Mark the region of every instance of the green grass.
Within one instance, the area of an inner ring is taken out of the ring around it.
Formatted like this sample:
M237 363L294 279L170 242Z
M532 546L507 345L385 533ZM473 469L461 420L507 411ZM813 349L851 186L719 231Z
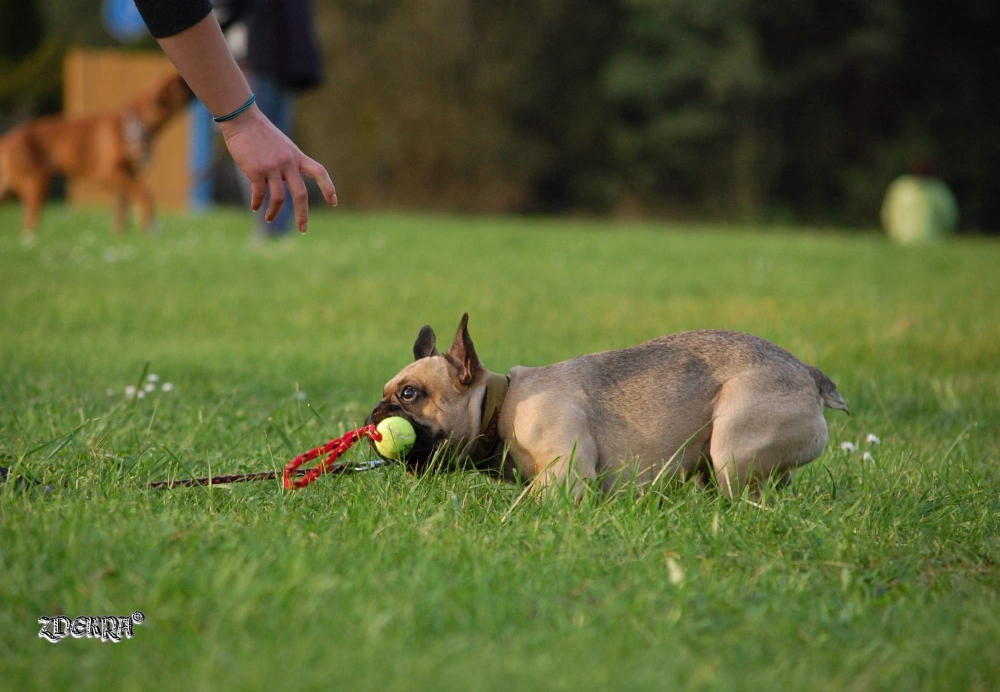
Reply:
M248 245L249 218L238 211L164 220L162 236L110 237L108 216L51 208L34 247L19 244L16 206L0 211L0 463L42 480L52 491L0 485L0 689L554 689L995 690L1000 680L1000 244L967 239L927 249L897 249L875 235L528 220L487 220L331 213L315 216L308 236L265 247ZM827 412L832 437L824 455L796 475L791 492L767 497L764 509L686 486L646 500L526 501L508 513L520 490L472 473L413 478L396 469L323 480L292 494L273 483L155 492L143 483L165 477L279 468L293 455L363 421L387 379L406 363L418 328L428 322L447 340L466 309L479 355L494 370L545 363L685 329L712 327L746 330L773 340L831 375L855 415ZM48 644L37 637L39 615L128 614L139 608L148 616L132 640L114 645L84 639ZM139 382L146 365L176 389L129 401L122 388ZM839 450L845 440L860 444L853 455Z

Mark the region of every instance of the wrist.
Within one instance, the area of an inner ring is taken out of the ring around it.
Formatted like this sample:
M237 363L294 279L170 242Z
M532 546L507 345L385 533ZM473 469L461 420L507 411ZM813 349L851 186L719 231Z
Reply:
M263 116L263 114L255 103L241 113L228 120L218 123L224 138L227 139L231 136L241 131Z
M232 110L228 111L224 114L213 116L213 121L218 123L226 122L232 120L250 108L256 102L256 95L251 92L248 98L245 99L239 106Z

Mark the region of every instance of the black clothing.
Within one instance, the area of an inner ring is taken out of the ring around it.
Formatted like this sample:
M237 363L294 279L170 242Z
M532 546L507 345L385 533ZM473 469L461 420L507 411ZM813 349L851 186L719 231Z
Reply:
M135 0L135 4L152 36L158 39L172 36L194 25L206 17L212 10L211 0Z
M272 78L284 89L303 90L320 85L323 79L323 65L313 26L313 0L215 0L216 14L224 31L236 22L243 22L247 25L248 38L246 66L251 73Z

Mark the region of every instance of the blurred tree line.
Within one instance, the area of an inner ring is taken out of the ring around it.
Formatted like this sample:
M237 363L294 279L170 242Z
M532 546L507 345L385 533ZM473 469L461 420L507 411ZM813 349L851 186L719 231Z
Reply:
M317 29L326 55L327 83L300 99L298 137L303 147L330 168L343 200L355 205L476 211L563 212L874 225L885 188L898 175L927 162L953 189L960 204L963 228L1000 232L1000 97L992 46L1000 28L1000 5L994 0L797 0L506 0L488 3L465 0L317 0ZM93 43L98 0L44 0L41 4L52 31L74 40L74 27L86 27ZM0 0L0 48L17 33L4 14L34 4L27 0ZM2 49L0 68L12 58Z

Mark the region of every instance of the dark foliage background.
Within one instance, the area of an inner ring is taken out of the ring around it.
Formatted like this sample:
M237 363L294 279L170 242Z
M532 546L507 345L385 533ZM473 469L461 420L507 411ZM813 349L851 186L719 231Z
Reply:
M317 4L318 30L327 60L327 83L300 99L298 138L304 148L329 166L344 200L358 206L499 212L596 213L875 226L884 190L893 178L918 164L929 165L956 191L964 230L1000 231L1000 98L993 55L1000 11L994 0L869 0L509 0L482 4L461 0L320 0ZM96 0L0 0L0 105L5 123L58 106L58 56L70 44L108 45Z

